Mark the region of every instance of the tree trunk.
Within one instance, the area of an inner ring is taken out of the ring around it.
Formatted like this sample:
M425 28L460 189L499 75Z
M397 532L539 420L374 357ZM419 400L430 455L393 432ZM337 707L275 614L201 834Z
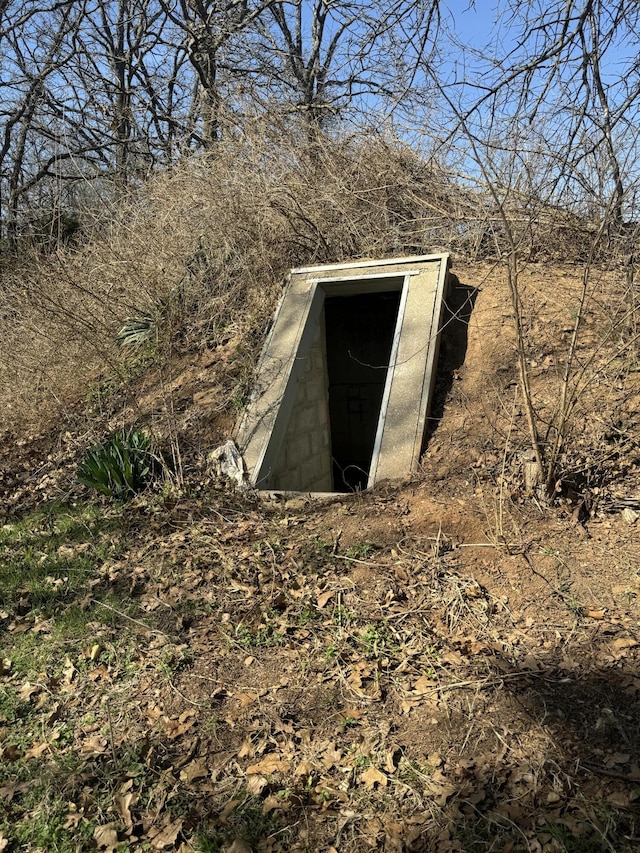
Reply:
M129 8L129 0L119 0L116 27L116 52L114 58L114 68L116 83L116 92L114 108L114 128L116 140L115 163L115 183L116 195L119 199L126 193L129 177L128 173L129 147L131 130L130 115L130 95L127 82L126 28L128 22Z

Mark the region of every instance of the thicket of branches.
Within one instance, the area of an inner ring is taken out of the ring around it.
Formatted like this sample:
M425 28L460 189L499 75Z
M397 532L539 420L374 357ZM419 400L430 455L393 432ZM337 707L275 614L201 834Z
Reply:
M454 129L447 140L488 195L497 221L496 253L506 269L516 334L519 383L526 411L529 437L543 494L551 497L561 488L566 441L575 424L576 411L588 387L601 376L604 349L610 361L621 358L622 372L635 369L638 350L636 263L639 130L640 88L636 47L640 33L640 12L636 4L621 0L613 5L599 1L506 3L501 9L503 26L512 38L506 55L498 38L473 60L473 70L462 87L450 86L425 65L426 76L452 117ZM574 308L571 334L561 357L556 400L551 411L534 398L529 367L535 342L525 307L521 273L534 248L550 254L567 235L567 225L577 237L566 257L581 264L582 286ZM580 351L585 322L590 313L604 304L608 306L609 324L600 341L586 355ZM623 285L608 293L601 291L602 267L617 269ZM542 245L532 234L546 220L551 229ZM619 344L614 355L609 351L612 339Z
M429 32L434 1L402 0L390 6L380 0L353 0L337 3L327 0L88 0L4 0L0 5L0 45L3 66L0 87L0 234L14 250L20 234L49 229L53 237L68 236L74 225L67 217L120 197L156 169L174 165L189 152L210 149L226 136L241 131L245 121L265 113L304 117L310 135L365 103L366 97L389 98L401 92L405 74L398 28L409 21Z
M527 413L527 429L541 490L552 495L562 480L566 444L587 387L599 377L603 358L618 358L631 371L638 360L637 212L640 79L636 45L640 39L640 10L629 1L578 0L497 4L497 26L484 45L463 43L446 0L402 0L390 6L377 0L276 0L61 0L48 4L4 0L0 5L0 46L3 56L0 158L0 230L7 262L2 283L2 366L6 398L16 410L18 394L38 406L43 394L64 408L67 393L114 358L113 334L128 317L151 322L160 342L202 343L237 322L251 341L272 308L280 276L293 265L446 247L460 257L493 259L504 267L513 309L519 387ZM536 343L521 272L530 261L566 259L581 266L582 288L576 298L571 331L560 349L554 402L536 400L529 369ZM609 327L589 357L580 350L585 322L594 305L609 310ZM602 268L617 272L616 292L602 292ZM24 260L26 236L40 248Z
M174 353L212 348L233 337L240 340L248 363L253 364L265 327L279 297L284 276L292 266L425 251L436 241L454 235L461 202L444 173L426 163L401 142L381 138L317 139L311 148L305 147L306 130L286 136L285 130L259 126L239 139L221 143L214 154L205 152L148 181L129 202L116 205L84 243L17 260L4 274L0 334L0 381L3 425L26 418L33 421L66 412L67 406L105 370L119 373L122 352L115 338L128 320L147 329L158 364Z

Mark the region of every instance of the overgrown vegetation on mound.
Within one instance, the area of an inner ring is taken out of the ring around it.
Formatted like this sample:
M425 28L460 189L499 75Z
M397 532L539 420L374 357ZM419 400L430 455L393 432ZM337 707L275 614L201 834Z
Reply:
M583 1L561 4L497 3L495 33L465 49L454 27L477 14L443 3L164 3L11 0L0 5L0 35L7 64L0 180L0 852L11 853L337 853L635 853L640 843L640 290L638 284L638 5ZM302 498L267 504L212 477L206 453L230 435L251 389L253 370L288 269L295 266L428 252L450 250L459 279L448 296L434 410L422 466L409 482L311 504ZM355 132L360 111L385 115L386 131Z
M638 474L637 335L633 261L619 270L616 244L581 224L583 240L561 268L547 269L531 260L538 220L521 227L517 207L502 207L503 228L448 176L396 142L356 139L297 147L265 136L233 141L150 182L82 243L17 261L4 272L2 319L4 526L0 532L0 805L0 846L10 850L187 851L422 851L632 851L637 843L638 759L637 549L615 509L632 508ZM271 508L237 496L207 473L203 451L228 433L250 387L252 371L287 268L302 264L429 251L436 243L456 250L454 266L463 279L449 297L439 381L440 402L423 470L408 490L383 489L310 509L302 502ZM122 443L134 434L146 470L151 435L167 481L122 505L142 484ZM109 496L91 501L75 480L86 449ZM547 476L553 469L557 514L545 509ZM550 466L541 478L533 442Z
M452 172L389 137L288 136L265 125L151 179L116 209L104 212L82 242L44 254L34 250L3 271L0 319L0 427L15 437L61 423L80 436L80 449L103 440L118 428L147 427L159 440L179 484L185 480L184 459L208 442L226 438L250 391L254 366L287 270L293 266L426 252L443 246L454 253L454 263L481 258L494 260L496 285L501 280L512 311L513 355L523 420L503 428L532 448L526 485L543 499L601 484L601 437L620 429L636 412L634 386L625 380L638 369L637 289L634 262L625 252L634 236L569 214L532 196L525 202L520 194L502 201L491 186L468 188ZM534 292L527 281L533 261L557 256L576 265L552 296ZM587 441L581 429L603 382L622 391ZM208 370L204 391L180 389L200 363ZM189 395L207 400L206 414L188 402ZM497 398L496 418L511 404ZM504 434L496 436L496 452L501 452ZM217 417L223 429L207 427Z
M236 340L242 362L237 371L246 380L288 269L297 265L422 251L446 237L441 214L429 221L429 211L454 202L443 177L401 144L378 139L317 142L311 149L300 139L257 135L229 141L212 155L201 155L148 182L122 208L106 212L83 244L45 255L31 254L3 275L0 324L2 387L0 427L19 422L33 423L64 414L106 371L125 380L152 365L163 366L172 355L211 348Z

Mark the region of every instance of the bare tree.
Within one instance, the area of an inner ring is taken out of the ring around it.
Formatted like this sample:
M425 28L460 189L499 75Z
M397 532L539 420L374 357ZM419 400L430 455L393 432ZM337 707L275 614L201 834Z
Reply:
M635 200L639 184L640 88L637 71L640 66L635 50L640 14L637 5L621 0L612 7L598 0L540 4L532 2L502 5L511 13L501 24L512 35L510 52L505 52L497 42L475 52L475 67L469 68L470 51L447 83L430 63L423 63L424 84L437 94L448 131L440 140L448 156L455 156L467 183L474 182L490 218L496 253L504 263L513 312L519 382L539 480L550 497L563 477L562 461L576 408L593 374L594 357L583 360L578 355L585 318L595 294L594 267L605 247L616 249L610 238L625 235L625 219L637 217ZM530 341L520 273L532 250L531 235L541 230L541 222L565 223L572 214L583 239L583 275L571 333L563 356L555 407L542 409L533 396L530 371Z
M381 98L406 90L400 45L412 32L419 43L426 37L439 6L438 0L397 0L390 5L378 0L208 0L50 0L47 6L32 0L3 0L0 10L0 35L5 51L5 73L0 83L4 106L0 108L0 221L11 233L13 244L21 219L25 221L40 207L59 208L64 202L78 196L80 186L111 187L116 197L154 168L174 162L189 148L211 148L220 140L224 110L284 108L287 114L303 115L311 135L326 127L329 118L379 103Z
M198 83L195 92L196 103L192 112L192 133L207 149L220 140L222 99L220 84L220 72L222 67L229 71L239 73L240 69L233 67L225 58L234 41L247 32L270 5L270 0L176 0L161 0L164 9L171 20L183 32L183 47L187 50L189 59L197 75ZM201 119L201 126L198 134L196 115Z
M567 3L555 2L541 5L531 1L505 4L510 13L506 23L513 47L505 59L498 43L490 44L482 53L482 59L458 85L461 96L457 103L467 124L485 133L499 124L532 128L543 123L546 136L546 158L554 158L565 173L565 181L558 182L558 191L579 202L575 212L606 212L612 194L616 202L609 217L618 224L622 223L628 203L630 172L624 162L635 145L640 109L640 63L634 48L640 23L640 7L626 0L618 0L613 6L600 0L577 0Z
M5 95L3 113L4 124L2 147L0 151L0 185L5 188L7 199L4 214L10 245L15 245L20 202L33 184L34 170L41 175L47 173L52 164L51 155L36 163L39 158L33 147L32 138L42 106L46 103L48 88L54 75L69 62L72 51L68 38L79 26L81 12L72 1L68 1L49 9L44 20L35 14L35 10L22 7L18 20L7 18L10 12L16 12L15 8L6 7L2 31L6 54L10 54L11 75L1 83ZM26 39L23 26L30 26Z
M97 186L113 186L121 195L133 177L136 181L158 164L170 164L180 152L181 139L186 136L194 75L178 32L158 0L64 0L43 6L31 0L24 4L7 0L0 22L0 33L4 54L4 73L0 85L4 101L0 113L0 220L5 226L14 245L19 221L41 206L55 208L78 195L78 188L90 182Z
M313 133L328 123L329 119L366 104L370 110L381 100L406 91L401 58L403 50L397 50L397 33L410 22L412 33L426 43L439 7L439 0L422 3L404 0L390 4L372 0L354 0L338 3L333 0L278 0L269 5L268 13L259 20L257 44L255 48L257 69L266 87L288 111L302 115Z

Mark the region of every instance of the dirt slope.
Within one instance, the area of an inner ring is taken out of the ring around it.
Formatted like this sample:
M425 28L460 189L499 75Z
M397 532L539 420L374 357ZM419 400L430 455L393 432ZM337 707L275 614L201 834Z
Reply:
M181 422L193 450L190 494L141 498L122 510L98 503L99 520L63 527L84 497L71 480L81 433L4 446L6 524L0 546L5 566L27 546L43 556L52 596L44 604L27 582L5 595L2 613L3 686L10 701L0 711L2 831L10 849L305 851L634 851L640 844L637 822L640 787L640 537L630 509L640 496L637 442L639 374L619 366L593 380L570 438L565 477L550 508L525 493L522 470L530 455L517 381L509 303L499 272L489 267L454 267L460 281L444 341L430 435L421 473L409 481L321 503L298 498L285 502L237 497L204 471L204 450L229 436L230 416L211 418L201 387L207 367L196 361L174 367ZM539 267L527 271L526 293L536 345L531 355L535 397L542 413L553 409L579 271ZM38 501L70 494L60 515L22 517ZM590 324L599 335L607 320L606 305L594 302ZM78 559L91 559L91 571L71 590L71 577ZM57 834L34 834L44 811ZM140 384L140 400L154 393ZM50 779L46 795L36 781ZM71 612L82 627L71 631Z

